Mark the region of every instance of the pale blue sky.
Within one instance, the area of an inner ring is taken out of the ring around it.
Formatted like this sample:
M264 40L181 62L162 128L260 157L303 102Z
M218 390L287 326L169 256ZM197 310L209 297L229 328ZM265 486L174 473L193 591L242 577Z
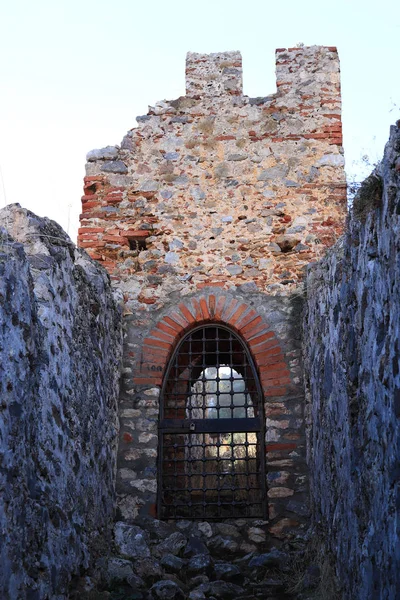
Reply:
M184 93L184 64L187 51L207 52L241 50L244 64L244 92L252 97L275 93L274 52L276 47L317 44L338 46L342 76L344 141L346 164L349 173L360 168L352 166L364 154L369 154L373 163L378 158L389 135L389 125L400 118L400 4L397 0L324 2L312 0L278 2L266 0L203 0L199 2L172 0L141 2L134 0L14 0L9 2L1 1L0 8L0 164L4 186L0 180L0 206L16 201L41 215L46 215L58 221L75 238L77 229L86 152L90 149L120 143L126 131L136 125L135 118L158 100L176 98Z

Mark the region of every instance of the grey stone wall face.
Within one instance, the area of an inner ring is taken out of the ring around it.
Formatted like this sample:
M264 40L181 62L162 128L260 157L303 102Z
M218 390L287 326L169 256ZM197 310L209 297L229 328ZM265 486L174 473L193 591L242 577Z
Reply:
M74 245L58 225L47 219L41 219L15 204L0 211L0 392L1 404L0 439L0 597L8 599L66 598L68 584L72 575L87 567L106 542L114 511L114 484L118 427L117 404L121 339L121 316L105 271Z
M308 276L308 304L305 322L305 350L306 374L309 396L309 458L315 530L322 536L325 546L333 555L345 598L355 600L395 600L400 594L399 562L400 550L398 529L400 378L399 371L400 279L400 129L393 126L380 169L383 184L382 200L371 194L368 211L368 188L363 190L364 206L357 202L356 213L363 215L360 221L352 214L344 240L332 250L323 261L310 269Z

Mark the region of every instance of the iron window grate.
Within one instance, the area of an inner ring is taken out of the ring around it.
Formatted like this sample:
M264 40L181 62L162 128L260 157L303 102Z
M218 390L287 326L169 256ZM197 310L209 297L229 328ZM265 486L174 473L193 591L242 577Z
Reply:
M266 512L263 407L261 388L252 359L244 343L234 332L224 326L204 325L193 330L180 342L173 355L168 366L162 389L159 434L158 492L158 516L165 519L200 519L219 520L229 518L266 518Z

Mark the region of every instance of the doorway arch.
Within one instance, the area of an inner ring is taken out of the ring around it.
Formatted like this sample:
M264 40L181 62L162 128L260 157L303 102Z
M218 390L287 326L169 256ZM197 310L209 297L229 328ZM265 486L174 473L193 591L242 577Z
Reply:
M264 439L263 393L249 349L241 337L228 326L217 323L207 323L191 328L177 345L166 368L161 391L159 434L158 495L158 514L160 518L175 519L223 520L229 518L266 518L265 460Z

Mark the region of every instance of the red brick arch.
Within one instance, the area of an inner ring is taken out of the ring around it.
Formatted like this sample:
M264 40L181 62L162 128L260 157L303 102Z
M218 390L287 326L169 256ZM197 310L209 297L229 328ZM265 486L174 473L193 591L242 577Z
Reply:
M286 394L290 379L290 373L279 341L274 332L259 313L246 303L228 297L209 295L185 300L162 318L144 340L140 366L140 370L134 381L137 384L160 386L170 358L177 344L192 327L206 323L218 323L228 325L246 342L252 356L259 375L261 385L265 396L281 396Z

